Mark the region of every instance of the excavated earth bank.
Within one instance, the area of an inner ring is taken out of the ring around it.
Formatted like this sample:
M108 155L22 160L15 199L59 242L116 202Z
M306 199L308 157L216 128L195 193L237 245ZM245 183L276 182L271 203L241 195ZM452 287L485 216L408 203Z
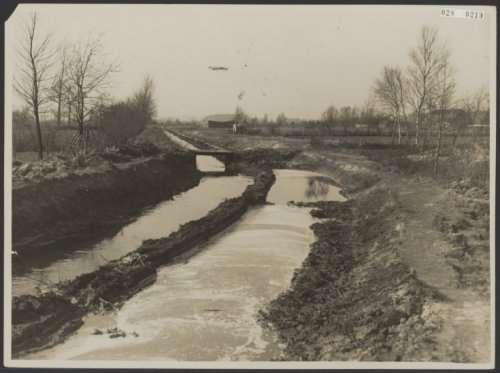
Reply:
M86 313L119 307L121 303L156 280L156 268L167 263L175 257L205 242L209 238L225 229L244 214L250 206L264 203L268 192L276 179L270 168L256 173L254 183L246 188L242 196L226 200L204 217L181 226L179 230L165 238L144 241L141 247L119 259L110 262L93 272L82 275L71 281L60 283L54 291L39 296L25 295L13 298L12 307L12 353L15 358L26 353L42 349L61 342L69 334L76 330L82 323L82 318Z
M12 196L13 242L13 250L20 254L33 250L43 249L52 244L64 242L110 230L127 220L134 212L196 186L199 182L201 175L196 168L194 155L182 152L169 152L146 158L139 158L126 163L116 164L102 172L96 172L70 175L59 179L46 179L39 182L33 182L14 187Z
M286 347L286 360L357 360L388 361L431 360L429 344L433 326L422 317L425 301L439 296L418 280L412 270L402 262L397 250L397 237L392 226L398 206L397 194L387 185L378 184L344 202L319 202L298 205L313 207L312 216L323 219L311 226L317 238L311 246L311 250L303 265L294 275L291 288L272 302L267 309L261 312L262 321L275 330Z

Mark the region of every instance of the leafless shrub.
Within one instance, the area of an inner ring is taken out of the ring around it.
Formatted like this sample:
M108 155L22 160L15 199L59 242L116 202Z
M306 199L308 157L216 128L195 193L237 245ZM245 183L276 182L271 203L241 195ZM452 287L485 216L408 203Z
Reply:
M106 61L101 41L97 38L89 38L88 40L73 45L69 61L68 72L68 84L70 87L74 109L75 120L77 124L78 136L78 145L84 153L87 151L89 136L89 129L85 127L88 122L87 120L96 106L102 101L110 82L110 76L119 69L117 64Z

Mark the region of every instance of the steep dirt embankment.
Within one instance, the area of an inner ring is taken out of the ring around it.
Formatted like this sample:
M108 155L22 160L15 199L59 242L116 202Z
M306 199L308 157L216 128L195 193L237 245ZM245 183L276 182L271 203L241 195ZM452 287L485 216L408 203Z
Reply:
M435 181L416 175L407 175L399 168L390 169L357 153L349 151L306 150L288 162L288 167L310 169L328 174L341 184L350 199L346 202L324 202L307 204L313 209L312 215L322 220L312 226L317 238L308 257L294 277L291 288L270 304L262 313L263 321L276 330L284 345L286 360L335 360L485 362L489 360L488 240L488 210L481 198L480 190L469 190L463 198L457 199L454 192L447 198L448 193ZM460 182L454 189L466 188L466 182Z
M225 201L203 218L182 225L179 230L165 238L145 241L137 250L117 260L112 261L93 272L82 275L68 282L59 284L58 288L52 292L38 296L24 295L13 299L12 316L12 351L14 357L59 343L69 334L81 325L83 316L89 312L118 307L121 303L155 280L157 268L171 260L176 256L204 243L209 238L225 229L244 214L250 206L264 203L268 192L275 180L274 174L269 169L256 174L254 183L248 187L242 195Z
M130 216L133 211L158 202L197 185L201 177L195 166L194 155L178 152L143 158L138 158L132 161L114 164L101 172L84 173L69 175L63 178L48 178L37 182L25 183L13 189L13 247L19 254L30 249L37 249L45 247L55 241L67 240L87 234L94 234L111 228Z
M431 330L422 318L425 300L435 296L401 260L397 248L397 241L392 225L398 202L396 195L388 185L379 185L368 190L347 202L321 202L307 205L316 208L311 214L316 217L326 219L314 224L312 228L317 237L305 262L293 279L291 289L272 302L263 315L263 319L275 328L286 347L287 359L298 360L377 360L381 361L428 360L429 356L420 356L421 351L428 352L428 342L426 338Z

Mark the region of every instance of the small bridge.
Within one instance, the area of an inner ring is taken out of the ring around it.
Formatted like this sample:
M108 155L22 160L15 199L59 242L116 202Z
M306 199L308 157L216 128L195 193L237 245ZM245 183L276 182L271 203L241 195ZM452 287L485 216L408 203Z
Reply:
M221 149L197 149L195 150L191 150L191 152L195 154L195 158L197 156L210 156L215 158L224 164L227 170L227 168L229 163L232 162L234 156L234 152L229 151Z
M193 150L191 151L197 155L202 155L218 157L220 156L223 157L231 157L235 154L234 153L230 151L221 149L196 149L198 150Z
M189 137L173 131L169 129L170 130L164 130L164 133L175 143L186 150L190 152L196 156L211 156L222 162L226 167L233 160L234 152L229 151L221 148L218 148L210 144L205 143L201 141L192 139Z

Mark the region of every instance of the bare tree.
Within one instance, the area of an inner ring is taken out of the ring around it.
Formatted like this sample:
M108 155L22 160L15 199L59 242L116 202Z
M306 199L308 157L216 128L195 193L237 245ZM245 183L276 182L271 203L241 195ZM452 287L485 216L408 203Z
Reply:
M364 124L369 125L373 127L378 125L381 118L382 113L377 108L378 104L377 102L377 98L373 92L368 98L363 105L360 111L360 122Z
M467 123L464 123L456 128L455 139L458 138L459 134L464 131L467 126L470 126L472 133L472 141L475 142L478 134L473 125L484 124L489 124L489 93L487 87L483 86L478 90L463 97L459 104L462 109L467 120Z
M62 121L62 109L64 104L67 84L66 79L68 63L68 52L66 46L62 46L59 50L59 57L58 55L59 64L57 72L54 77L52 85L50 89L50 98L56 105L56 113L55 111L56 121L57 125L60 126Z
M66 121L67 125L71 125L72 120L74 113L72 112L75 104L76 99L76 95L74 91L73 86L66 81L66 83L64 87L64 103L66 107Z
M132 104L144 115L146 122L151 122L156 115L156 105L153 94L154 92L154 85L153 80L149 75L144 78L142 86L134 95L132 98Z
M323 124L325 129L330 132L334 132L334 127L338 124L339 112L337 108L333 105L331 105L321 114L322 124Z
M329 124L333 124L335 122L339 115L339 113L337 109L334 105L330 105L322 114L322 120Z
M237 123L246 123L249 121L249 117L240 106L237 106L235 112L235 118L234 118Z
M356 107L346 106L345 106L340 108L339 113L339 119L342 124L343 128L344 135L348 135L347 134L350 128L354 126L356 122L359 118L359 111Z
M487 88L483 86L478 90L468 95L462 99L461 105L463 109L470 117L471 124L480 124L483 118L481 118L483 114L487 112L489 108L489 94Z
M89 137L89 130L86 126L87 119L92 112L93 106L102 99L102 96L109 84L109 79L112 73L117 71L118 67L115 63L105 62L102 46L100 39L88 39L86 42L75 44L72 50L68 68L68 83L72 86L71 91L74 110L74 114L77 125L79 147L86 153Z
M382 73L382 77L376 80L374 88L374 93L379 102L389 113L393 118L392 142L394 143L395 129L397 126L398 132L398 144L401 144L401 122L406 116L406 100L407 102L405 80L401 68L397 67L385 66Z
M37 13L33 13L25 29L19 52L20 61L19 72L14 81L14 87L16 91L25 102L32 110L35 122L37 137L39 158L43 160L43 155L44 151L40 121L40 115L42 107L49 102L48 88L50 80L49 72L52 62L53 52L50 48L50 34L43 37L39 37Z
M438 36L438 29L434 27L424 26L421 31L417 47L413 48L410 52L410 57L411 63L408 69L408 85L410 93L409 97L409 101L415 112L415 121L416 127L415 140L415 144L419 146L419 140L422 123L423 115L436 84L436 76L439 71L442 51L442 47L439 43Z
M276 124L279 125L284 125L288 123L288 119L284 113L280 113L276 118Z
M438 114L438 135L434 161L434 170L435 174L438 174L439 164L439 158L441 153L442 143L442 132L446 116L452 104L456 86L455 76L455 72L450 63L450 54L448 50L441 54L441 59L437 76L436 95L435 100L437 104Z

